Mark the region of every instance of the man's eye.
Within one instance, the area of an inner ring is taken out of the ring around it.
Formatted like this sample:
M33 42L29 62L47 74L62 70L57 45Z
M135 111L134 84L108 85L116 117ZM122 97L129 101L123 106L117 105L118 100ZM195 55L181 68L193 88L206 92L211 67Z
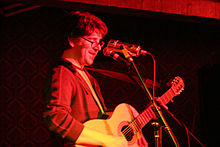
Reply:
M97 42L98 40L99 39L92 38L88 38L90 41Z

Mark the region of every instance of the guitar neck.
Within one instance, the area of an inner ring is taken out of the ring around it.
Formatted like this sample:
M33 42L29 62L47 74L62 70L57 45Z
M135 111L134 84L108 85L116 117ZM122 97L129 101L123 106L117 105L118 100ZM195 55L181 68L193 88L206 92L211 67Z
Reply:
M165 92L162 96L157 99L157 101L158 101L165 105L170 101L172 101L172 99L175 95L176 97L176 95L172 89L170 88L169 90Z
M152 105L148 106L148 108L143 111L140 115L135 118L136 125L137 124L138 124L138 128L142 129L150 120L155 119L156 119L156 116L152 108L153 105L151 104Z
M133 125L137 126L136 127L136 128L141 129L147 124L150 120L155 119L157 118L155 113L154 112L152 108L153 105L152 104L148 106L147 109L144 110L140 115L135 118ZM157 99L157 100L161 102L165 105L171 100L172 100L172 99L175 95L172 89L170 88L169 90L165 92L162 96Z

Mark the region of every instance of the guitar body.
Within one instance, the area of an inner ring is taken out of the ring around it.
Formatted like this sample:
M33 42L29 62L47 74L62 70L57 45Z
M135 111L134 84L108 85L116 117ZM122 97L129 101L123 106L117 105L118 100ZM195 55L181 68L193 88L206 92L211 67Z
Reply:
M129 123L133 121L139 114L132 106L124 103L118 105L113 112L113 113L110 119L102 120L103 119L98 119L90 120L84 123L85 126L92 129L102 133L115 136L125 136L123 137L127 140L128 144L129 147L144 147L148 146L148 144L143 135L141 130L134 127L132 125L128 127ZM124 134L122 135L122 132L124 132Z
M156 116L156 115L152 109L153 104L149 105L140 115L131 105L123 103L119 105L118 105L113 112L112 116L108 119L104 120L102 119L98 119L90 120L84 123L85 126L92 129L102 133L104 134L116 136L122 136L126 139L128 143L127 146L132 147L148 147L148 144L144 137L142 133L142 129L150 120L158 118ZM175 77L171 83L172 84L171 88L160 97L157 98L157 100L160 104L165 106L168 102L172 100L173 97L179 94L183 90L185 85L184 84L183 80L179 77Z

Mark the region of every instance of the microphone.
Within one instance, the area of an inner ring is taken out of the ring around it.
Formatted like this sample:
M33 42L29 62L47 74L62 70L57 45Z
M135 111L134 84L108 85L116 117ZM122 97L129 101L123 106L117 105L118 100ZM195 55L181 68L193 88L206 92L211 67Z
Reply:
M111 50L109 50L106 46L103 50L103 54L106 56L112 57L114 60L123 62L127 64L128 65L130 65L130 63L126 60L123 58L118 54Z
M118 54L111 50L108 50L108 48L106 46L103 50L103 54L106 56L112 57L114 60L118 60L116 59L120 57Z
M122 53L122 50L125 48L131 56L138 57L139 55L143 55L150 54L150 53L144 50L141 50L141 47L139 45L131 44L123 42L118 41L120 40L115 40L111 39L108 43L106 48L107 48L106 50L110 51L108 52L114 51L112 52L117 52Z

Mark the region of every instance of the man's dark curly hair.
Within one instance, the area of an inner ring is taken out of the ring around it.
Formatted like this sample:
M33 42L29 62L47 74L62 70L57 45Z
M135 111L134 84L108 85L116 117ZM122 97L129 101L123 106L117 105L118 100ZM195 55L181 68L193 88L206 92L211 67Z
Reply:
M94 32L95 31L99 31L103 37L107 34L108 30L108 29L106 25L101 19L94 15L87 12L83 12L77 11L75 12L71 12L69 16L68 17L67 29L66 34L67 32L66 37L71 38L81 37L84 36L88 36Z

